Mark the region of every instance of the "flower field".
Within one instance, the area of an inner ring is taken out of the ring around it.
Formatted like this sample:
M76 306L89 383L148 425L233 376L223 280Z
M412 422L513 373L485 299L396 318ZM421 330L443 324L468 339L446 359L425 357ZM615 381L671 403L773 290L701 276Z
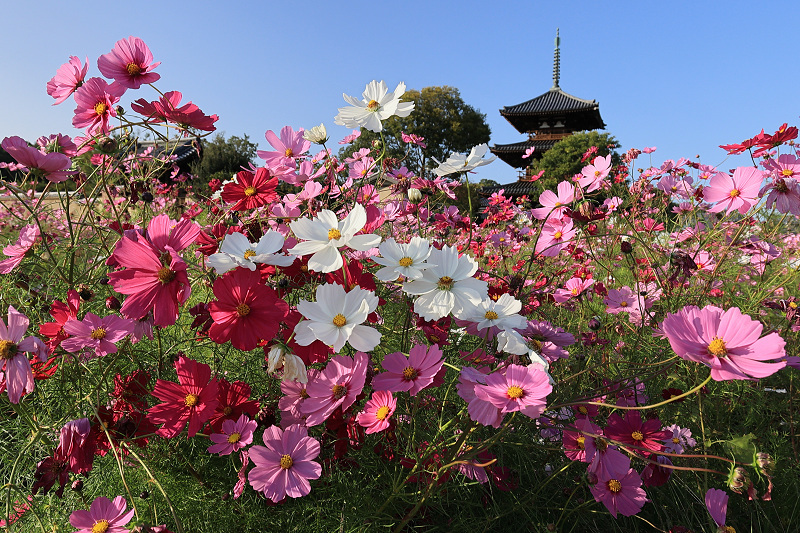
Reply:
M787 125L723 148L731 168L715 168L686 159L657 161L652 148L596 157L597 147L583 155L583 171L532 197L512 198L497 192L468 210L453 206L457 191L471 188L470 172L493 161L482 144L414 174L377 142L344 158L336 154L323 123L306 129L267 124L266 138L272 148L228 180L203 183L177 165L173 141L209 135L218 121L177 92L158 89L160 65L142 39L129 36L95 61L101 77L89 77L89 61L72 56L45 86L58 105L76 105L73 124L84 136L5 137L1 146L12 158L0 187L0 441L0 523L6 531L113 533L281 531L654 531L669 532L800 531L797 392L800 275L800 152L795 145L798 129ZM406 85L371 81L360 97L346 96L333 122L354 130L338 144L348 145L365 129L382 134L385 119L414 114L414 104L402 100ZM425 138L402 134L407 153L426 150ZM164 150L137 147L144 136L162 143Z

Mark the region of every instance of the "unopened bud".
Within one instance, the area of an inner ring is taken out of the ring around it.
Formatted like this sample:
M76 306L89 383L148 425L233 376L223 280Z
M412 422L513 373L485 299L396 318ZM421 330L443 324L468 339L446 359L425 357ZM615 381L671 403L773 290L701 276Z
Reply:
M621 249L622 253L627 254L629 254L633 252L632 244L628 241L622 241L621 244Z
M381 147L381 140L377 139L374 139L371 144L374 149L380 149Z
M765 475L772 475L774 464L771 455L767 453L763 452L757 452L756 455L756 463L757 465Z
M121 304L117 297L113 296L106 297L105 304L107 309L112 311L116 311L121 308Z
M598 317L592 317L588 322L588 326L592 331L596 331L600 329L602 326L602 324Z
M737 494L741 494L746 491L750 484L750 480L744 468L740 467L736 467L731 474L728 481L728 485L731 490Z
M408 197L410 201L416 203L422 200L422 194L420 190L415 188L410 188L408 191Z
M82 479L77 479L72 483L71 487L73 491L78 492L82 492L84 483Z

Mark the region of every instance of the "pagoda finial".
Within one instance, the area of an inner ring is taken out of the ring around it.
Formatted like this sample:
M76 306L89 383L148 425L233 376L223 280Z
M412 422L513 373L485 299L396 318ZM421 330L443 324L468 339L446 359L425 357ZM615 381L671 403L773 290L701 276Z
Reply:
M560 70L560 45L559 28L557 28L557 35L555 39L554 63L553 68L553 88L559 88Z

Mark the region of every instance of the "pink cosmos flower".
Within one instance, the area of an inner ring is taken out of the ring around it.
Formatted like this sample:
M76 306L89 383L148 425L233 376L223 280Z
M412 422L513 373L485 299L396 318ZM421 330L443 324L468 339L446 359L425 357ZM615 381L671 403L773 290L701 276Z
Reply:
M740 214L745 214L757 201L759 192L764 176L764 171L751 167L737 167L732 177L725 173L718 172L710 180L709 185L703 188L703 196L706 201L716 203L708 212L719 212L724 210L727 214L737 209Z
M486 385L476 385L474 390L477 398L488 402L500 409L502 413L520 411L527 416L534 418L539 417L546 407L546 397L552 390L547 374L535 368L511 364L504 369L496 371L486 377Z
M40 232L38 226L34 224L23 227L20 231L19 237L16 243L3 248L3 253L10 258L0 261L0 274L8 274L21 263L24 258L35 242L39 238Z
M604 300L604 304L607 305L606 312L610 314L617 314L623 312L627 312L633 314L641 314L639 296L633 292L631 288L626 285L619 289L609 289L608 294Z
M611 154L604 157L600 155L594 159L591 164L584 167L581 172L582 176L576 182L582 187L587 187L586 192L592 192L600 188L603 181L610 173L611 165Z
M285 126L281 129L280 138L270 129L265 134L266 139L275 150L273 151L257 151L258 157L265 160L268 167L273 168L282 166L294 168L296 165L296 160L308 151L312 143L303 137L304 129L300 128L296 133L291 126Z
M310 427L323 423L339 406L344 411L352 405L364 387L367 367L369 363L369 356L362 352L357 352L353 358L346 356L339 356L330 360L324 370L315 377L309 376L309 381L306 386L306 392L308 396L299 408L301 413L307 415L306 424Z
M575 197L575 186L571 183L567 181L562 181L557 186L557 193L547 190L540 194L538 201L543 207L530 210L532 214L537 220L544 220L552 218L561 219L564 215L565 211L570 203L572 203Z
M78 106L75 110L72 124L77 128L86 128L89 135L100 133L106 134L110 132L109 123L110 117L117 117L116 106L125 90L123 86L113 85L109 86L105 80L95 77L88 80L76 91L74 97Z
M408 144L412 144L417 145L424 149L428 147L424 142L424 138L418 135L414 134L407 134L403 131L401 134L402 141Z
M712 518L720 530L725 526L727 511L727 506L729 498L726 492L723 490L711 488L706 492L705 499L706 506Z
M188 423L188 437L194 436L213 415L218 404L217 394L219 385L216 380L211 378L211 367L181 356L175 363L179 384L159 379L151 395L164 402L149 408L148 419L156 425L164 424L156 433L165 438L171 438L179 434Z
M228 455L245 447L253 442L253 434L258 425L256 421L252 420L246 415L242 414L236 421L227 419L222 422L222 433L213 433L208 437L215 443L207 448L208 453L216 453L220 455Z
M60 153L44 153L28 145L28 143L18 136L4 138L0 146L18 162L17 170L27 169L31 172L38 172L50 181L55 183L64 181L76 172L68 170L72 163L69 157Z
M115 84L124 88L137 89L142 85L152 83L160 79L160 75L151 71L161 63L152 63L153 59L152 53L142 39L131 36L128 38L117 41L112 51L99 57L97 62L99 71L106 77L115 80Z
M320 442L309 436L306 428L299 425L293 425L284 430L272 425L264 431L263 440L266 447L255 445L250 448L249 456L255 466L249 473L250 485L257 491L263 492L265 496L274 502L279 502L287 496L297 498L309 494L311 490L308 480L319 478L322 470L321 465L313 460L320 455Z
M125 533L129 531L126 525L133 517L135 510L126 511L126 501L122 496L118 496L112 501L105 497L98 497L92 503L89 510L75 510L69 517L70 524L74 527L79 528L75 533Z
M565 288L556 290L553 296L556 303L563 303L571 299L579 296L590 287L594 284L594 279L591 278L584 280L580 278L570 278L565 284Z
M602 435L602 431L600 427L596 425L588 419L580 417L563 432L562 442L565 454L571 460L589 463L592 460L587 456L586 449L586 437L583 433L588 433L594 435Z
M677 313L666 315L661 327L675 353L683 358L707 365L711 368L711 375L714 380L745 379L761 378L769 376L786 366L785 360L768 363L767 361L786 358L785 342L778 333L774 332L760 338L763 328L762 324L741 313L738 308L732 308L724 311L716 306L707 306L701 309L695 306L686 306Z
M535 247L536 253L547 257L556 257L560 252L576 234L572 219L568 218L563 219L550 218L544 225Z
M374 377L372 383L373 388L392 392L407 391L413 396L431 384L443 365L443 352L435 345L428 347L424 345L416 345L411 349L408 358L401 352L387 354L382 362L382 367L388 371Z
M70 56L69 61L59 67L56 74L47 84L47 94L56 100L53 105L59 104L63 102L82 85L88 70L88 56L85 60L85 65L82 66L78 56Z
M647 501L646 492L641 488L642 480L638 473L630 467L630 459L626 458L622 465L616 465L608 471L598 474L598 482L591 486L590 490L597 501L602 502L616 519L617 513L625 516L632 516L638 513Z
M499 428L502 422L504 415L499 408L492 403L478 398L475 393L475 387L481 385L485 385L487 376L475 368L468 366L464 366L459 376L459 382L457 385L457 391L459 395L464 401L468 403L468 414L472 420L484 425Z
M144 99L137 100L130 105L134 111L148 117L148 121L153 123L168 122L175 123L185 128L193 128L204 131L215 131L214 123L219 119L217 115L206 116L194 103L189 102L181 106L182 93L175 91L168 91L158 101L148 102Z
M339 144L348 144L353 142L358 138L360 137L361 133L360 129L354 129L351 134L345 137L341 140L340 139Z
M624 418L615 412L609 416L604 432L607 437L616 441L631 445L634 452L646 456L650 455L650 451L659 452L664 448L661 441L671 436L671 431L661 430L661 422L657 419L642 421L640 412L635 410L627 410Z
M85 348L93 349L96 357L101 357L111 353L116 353L118 349L116 343L132 333L134 329L134 321L113 315L109 315L102 318L88 311L82 321L74 319L68 320L64 325L64 331L71 336L61 342L61 346L68 352L77 353Z
M382 431L386 429L390 426L389 418L394 414L397 401L389 391L378 390L373 392L372 396L365 406L363 411L357 415L357 421L361 426L366 428L366 433L370 434Z
M692 436L692 431L688 428L682 428L677 425L673 425L663 428L667 431L672 432L672 436L663 441L665 445L665 452L682 454L687 447L690 448L696 446L696 440Z
M532 146L527 149L526 150L522 157L522 159L526 159L530 157L534 154L535 150L535 146Z
M13 306L8 307L8 327L0 318L0 372L0 391L7 389L10 403L18 403L23 393L28 393L34 390L34 381L30 361L24 354L28 352L35 353L42 362L47 360L48 350L46 345L36 337L23 337L29 325L29 320L27 316L19 312Z

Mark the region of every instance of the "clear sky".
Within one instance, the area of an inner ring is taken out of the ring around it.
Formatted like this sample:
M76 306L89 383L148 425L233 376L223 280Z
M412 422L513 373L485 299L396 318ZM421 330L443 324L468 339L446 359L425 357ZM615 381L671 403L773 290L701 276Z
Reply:
M370 80L385 80L391 91L402 80L410 89L442 84L457 87L465 101L485 113L492 131L491 144L507 144L525 139L497 112L501 107L527 101L551 88L554 35L559 26L561 38L561 88L579 98L597 100L608 131L618 138L623 148L657 146L653 162L699 155L702 163L721 165L726 155L717 145L738 142L765 129L771 134L784 122L800 126L800 75L796 53L800 2L682 1L591 2L575 1L373 1L208 1L44 2L3 2L0 41L4 78L0 86L0 138L18 134L31 142L41 135L60 132L72 135L73 99L53 108L44 86L71 54L90 60L89 76L98 75L97 57L110 51L117 40L133 35L146 41L159 65L160 91L179 90L206 113L219 115L218 130L229 136L246 134L265 149L264 133L288 125L307 128L324 122L335 142L350 131L332 124L344 92L359 97ZM500 160L479 169L476 179L487 178L503 183L516 181L516 171ZM138 98L156 99L155 91L145 86L122 97L125 105ZM724 162L723 169L747 162L739 156Z

